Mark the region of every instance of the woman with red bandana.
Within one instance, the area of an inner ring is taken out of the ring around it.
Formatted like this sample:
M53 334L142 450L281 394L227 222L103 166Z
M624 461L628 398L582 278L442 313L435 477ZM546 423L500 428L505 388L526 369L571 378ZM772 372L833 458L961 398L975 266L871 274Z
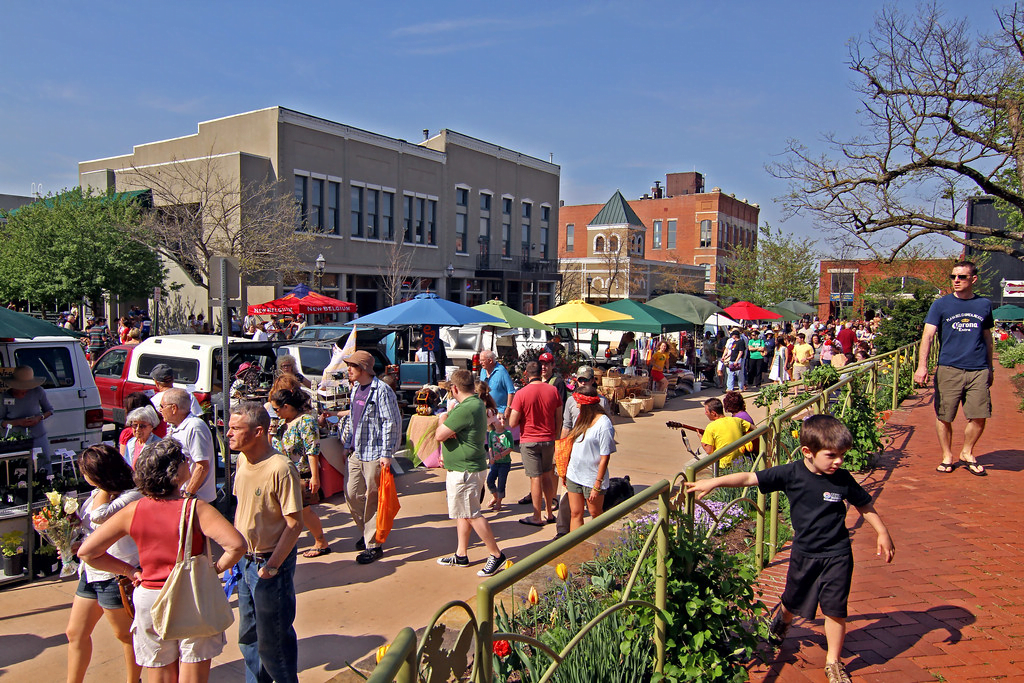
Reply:
M599 395L593 386L584 386L572 395L580 410L579 416L567 437L574 441L565 479L571 515L570 530L575 529L583 524L585 506L595 519L603 510L604 495L610 484L608 465L610 455L614 450L614 428L610 419L601 406Z

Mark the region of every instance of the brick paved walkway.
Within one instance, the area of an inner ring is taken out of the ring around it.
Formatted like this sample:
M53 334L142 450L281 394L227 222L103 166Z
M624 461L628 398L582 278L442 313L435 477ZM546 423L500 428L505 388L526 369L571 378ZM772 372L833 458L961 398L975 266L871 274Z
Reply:
M976 478L962 468L947 476L934 471L940 459L928 389L907 400L888 423L895 442L863 483L876 499L876 507L898 546L894 564L887 565L875 556L875 534L852 509L849 517L856 565L850 599L849 629L843 659L854 680L869 682L960 681L1024 681L1024 547L1020 533L1024 525L1024 418L1009 379L1011 372L997 366L993 389L994 411L976 453L990 475ZM824 681L824 641L821 616L813 622L797 620L776 656L752 670L752 681ZM788 554L782 552L762 578L766 604L774 605L784 580ZM962 442L962 419L954 425L954 454Z

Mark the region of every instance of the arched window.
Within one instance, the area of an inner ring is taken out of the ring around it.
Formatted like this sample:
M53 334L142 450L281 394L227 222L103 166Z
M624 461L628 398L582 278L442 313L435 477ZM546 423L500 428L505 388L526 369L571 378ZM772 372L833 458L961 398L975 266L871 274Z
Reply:
M619 238L614 235L609 238L609 252L616 253L619 251Z
M603 236L599 236L595 238L594 249L594 253L600 253L604 252L605 248L605 240Z

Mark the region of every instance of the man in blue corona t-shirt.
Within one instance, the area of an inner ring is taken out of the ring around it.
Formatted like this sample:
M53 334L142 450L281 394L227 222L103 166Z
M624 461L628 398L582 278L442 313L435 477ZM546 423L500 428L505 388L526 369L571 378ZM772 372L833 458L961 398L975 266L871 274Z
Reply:
M988 473L976 461L973 450L984 430L986 421L991 414L990 388L993 378L993 339L991 331L994 326L991 301L973 294L973 288L978 279L976 264L966 261L954 263L951 276L952 293L935 300L927 314L920 346L918 367L914 376L915 383L925 384L928 376L927 361L932 342L938 332L940 348L935 375L935 404L938 437L943 459L936 471L947 474L952 473L961 463L972 474L983 477ZM952 423L961 404L967 423L964 442L958 461L954 461L952 451Z

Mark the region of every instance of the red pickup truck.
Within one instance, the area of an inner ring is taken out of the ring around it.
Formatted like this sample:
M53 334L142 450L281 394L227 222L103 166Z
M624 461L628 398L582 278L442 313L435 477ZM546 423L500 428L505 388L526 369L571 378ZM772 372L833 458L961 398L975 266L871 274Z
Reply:
M127 420L124 405L124 397L137 391L152 391L154 387L153 383L145 384L128 381L128 373L132 354L138 345L119 345L110 348L102 354L93 369L93 374L100 396L104 422L123 426Z

